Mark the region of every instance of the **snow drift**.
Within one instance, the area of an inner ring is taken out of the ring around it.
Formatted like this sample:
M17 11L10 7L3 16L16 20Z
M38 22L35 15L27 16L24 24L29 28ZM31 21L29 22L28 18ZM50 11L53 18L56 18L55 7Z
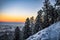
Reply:
M60 22L56 22L58 23L55 23L47 28L44 29L33 35L26 39L27 40L60 40Z

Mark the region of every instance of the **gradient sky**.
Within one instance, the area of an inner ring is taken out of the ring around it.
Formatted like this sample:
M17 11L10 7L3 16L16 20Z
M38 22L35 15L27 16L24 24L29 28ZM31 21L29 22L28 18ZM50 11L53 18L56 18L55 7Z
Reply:
M32 16L36 17L37 13L40 9L43 9L41 8L43 5L44 0L0 0L0 10L1 8L0 13L0 22L24 22L27 17L31 17ZM54 0L50 0L52 4L54 4Z

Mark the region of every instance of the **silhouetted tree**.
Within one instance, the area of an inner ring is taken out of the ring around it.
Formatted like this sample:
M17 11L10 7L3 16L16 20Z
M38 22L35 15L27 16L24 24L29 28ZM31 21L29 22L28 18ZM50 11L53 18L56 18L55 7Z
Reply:
M37 14L35 25L34 30L34 34L38 32L38 31L42 29L41 24L42 20L41 22L41 16L42 10L39 10L38 12L38 16Z
M31 33L33 36L34 28L34 19L33 15L30 19L30 29L31 27L30 31L31 29Z
M60 0L55 0L56 4L54 5L60 5Z
M55 14L57 11L58 15L57 21L60 21L60 0L55 0L56 4L55 5L55 9L56 11Z
M47 27L50 25L54 23L54 19L55 13L54 12L55 8L51 5L49 0L45 0L43 10L44 14L45 12L44 19L44 26Z
M31 34L30 26L30 22L29 18L27 18L25 24L24 28L23 29L24 37L23 35L24 40L28 38Z
M49 8L50 4L49 0L45 0L43 10L45 14L44 20L44 24L46 25L43 26L48 27L48 22L49 18L48 20Z
M21 40L21 36L20 38L21 34L20 36L20 30L18 26L15 30L15 34L14 37L15 35L14 40Z

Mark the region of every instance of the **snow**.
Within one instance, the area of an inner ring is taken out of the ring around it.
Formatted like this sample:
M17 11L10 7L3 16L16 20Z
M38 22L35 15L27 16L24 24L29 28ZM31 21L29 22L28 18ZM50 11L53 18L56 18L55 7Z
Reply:
M60 22L58 22L53 24L47 28L44 29L33 35L26 39L27 40L60 40Z

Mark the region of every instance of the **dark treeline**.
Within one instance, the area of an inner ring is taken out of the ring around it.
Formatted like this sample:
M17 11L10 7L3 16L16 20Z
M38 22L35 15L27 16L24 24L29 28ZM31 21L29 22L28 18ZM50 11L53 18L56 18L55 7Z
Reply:
M53 5L52 6L49 0L46 0L42 3L44 3L44 6L41 8L43 9L41 9L37 12L37 16L35 20L33 16L31 18L27 18L25 22L25 26L23 27L22 32L19 28L18 26L15 30L15 31L13 40L24 40L28 38L28 37L32 35L45 28L58 21L60 21L60 0L55 0L56 3ZM4 35L8 36L6 34ZM9 37L7 37L7 38L8 38ZM7 39L6 38L6 40L7 40Z

